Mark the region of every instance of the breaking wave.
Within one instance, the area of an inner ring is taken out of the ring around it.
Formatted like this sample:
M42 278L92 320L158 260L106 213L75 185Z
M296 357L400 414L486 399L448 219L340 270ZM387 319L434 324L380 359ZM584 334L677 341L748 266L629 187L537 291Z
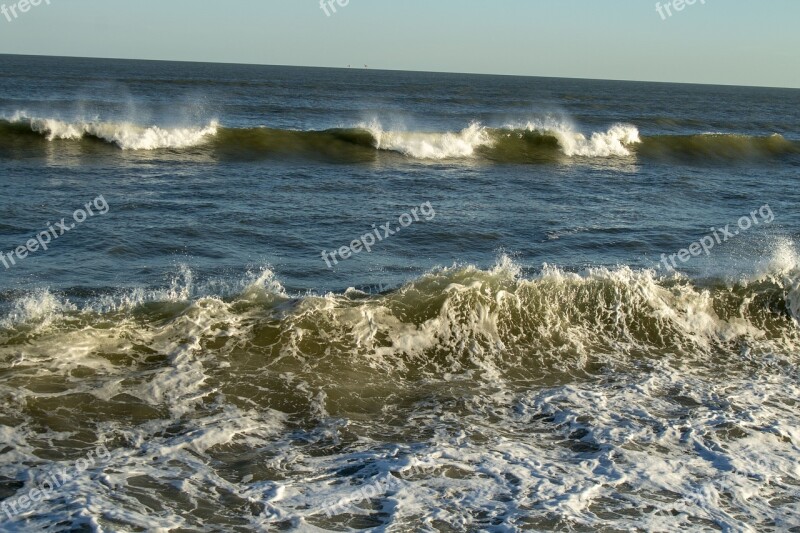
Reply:
M79 121L67 122L52 118L42 118L32 117L18 113L9 119L0 121L0 128L5 127L6 132L16 126L27 127L33 132L44 136L48 141L61 140L79 140L85 138L92 138L115 145L124 150L138 150L179 149L195 146L204 142L210 137L216 135L218 126L214 121L207 126L196 128L164 128L157 126L142 126L126 122Z
M595 268L576 274L549 266L530 276L504 256L493 269L459 266L433 271L387 293L374 295L353 288L342 294L289 296L268 269L227 286L199 285L187 269L166 289L106 297L79 306L45 290L17 299L0 325L0 392L8 397L4 441L12 445L0 469L0 487L9 494L26 494L47 471L76 462L67 434L107 446L110 458L81 473L26 515L26 526L42 529L49 523L80 525L90 515L125 505L125 515L107 519L139 530L242 526L250 531L303 525L309 529L342 530L344 523L373 527L391 524L410 531L429 515L460 530L491 530L499 522L518 525L508 530L552 530L558 520L586 529L654 530L705 524L707 529L756 531L775 523L798 524L797 418L800 272L795 254L786 248L753 277L731 284L662 277L649 270ZM37 419L57 411L64 433L40 434ZM217 512L198 521L182 511L186 498ZM744 500L721 496L746 492Z
M569 123L549 120L491 128L475 122L460 131L434 132L387 130L375 121L355 127L313 131L285 130L269 128L224 128L214 122L200 127L179 127L143 126L125 122L80 121L68 122L52 118L37 118L18 113L8 119L0 119L0 139L7 141L4 150L12 150L27 138L29 147L43 137L47 141L95 139L128 151L178 150L188 155L201 154L227 159L242 160L289 157L322 159L346 162L361 162L392 154L410 159L436 161L480 160L501 163L546 163L571 159L644 158L680 161L730 161L779 158L800 153L800 145L777 134L764 137L717 133L711 134L642 136L635 126L628 124L614 124L607 130L586 134L577 130Z
M232 312L265 306L281 310L282 347L303 345L334 348L342 354L378 357L383 364L403 366L415 358L423 362L441 350L473 356L477 353L514 355L508 362L526 360L534 354L550 357L547 366L566 363L565 354L661 353L666 349L696 355L712 347L734 346L738 342L767 343L797 341L800 315L800 269L794 250L778 252L770 262L761 264L751 280L703 283L680 277L665 277L648 270L598 268L575 274L547 266L536 276L527 279L509 259L503 258L493 270L482 270L472 266L438 269L393 291L375 296L353 288L343 294L289 296L268 268L235 283L198 285L189 269L182 269L168 289L147 291L137 290L118 296L104 296L81 307L43 290L14 300L0 326L6 333L33 323L49 327L62 320L84 327L95 321L104 322L115 316L121 321L147 307L163 320L163 312L183 314L187 307L210 299L222 302Z

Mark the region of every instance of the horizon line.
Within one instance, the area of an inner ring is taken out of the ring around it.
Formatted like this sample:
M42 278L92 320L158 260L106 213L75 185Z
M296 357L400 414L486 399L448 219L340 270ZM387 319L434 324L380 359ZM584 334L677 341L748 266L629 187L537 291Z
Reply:
M37 54L20 54L0 52L0 56L35 57L41 58L88 59L122 61L134 61L220 65L249 66L324 69L345 70L368 70L380 72L394 72L461 75L506 77L527 78L560 79L582 81L597 81L681 85L691 85L711 87L732 87L789 90L800 90L800 87L756 85L741 85L730 83L711 83L675 81L601 78L591 78L571 76L533 75L528 74L488 73L449 71L399 69L384 68L339 67L312 65L275 64L259 63L188 60L135 58L61 55Z

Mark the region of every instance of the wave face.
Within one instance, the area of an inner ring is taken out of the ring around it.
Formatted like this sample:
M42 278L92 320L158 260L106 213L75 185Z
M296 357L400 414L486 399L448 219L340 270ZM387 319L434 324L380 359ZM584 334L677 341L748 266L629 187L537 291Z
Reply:
M49 141L79 141L85 139L97 140L131 151L166 150L198 151L228 159L252 159L282 157L316 158L353 162L373 160L381 154L395 154L409 159L437 161L482 160L503 163L557 162L570 159L621 158L639 157L683 161L736 161L752 159L771 159L800 154L800 145L777 134L765 138L731 134L668 135L642 137L635 125L615 124L607 130L585 134L577 131L569 123L553 121L531 122L499 128L490 128L477 123L457 132L427 132L386 130L375 122L354 127L316 131L301 131L266 128L223 128L215 122L199 127L169 128L110 122L88 121L67 122L51 118L37 118L18 113L11 118L0 120L0 137L12 141L31 140L31 134Z
M385 523L384 508L398 527L412 527L423 516L441 515L466 529L486 529L496 520L547 528L557 507L561 519L588 529L653 529L669 515L671 524L703 520L730 531L798 518L787 494L800 483L797 459L800 268L792 258L745 282L704 285L627 268L593 269L578 275L550 267L529 278L504 257L492 270L458 267L434 271L393 291L374 296L352 289L343 294L289 296L268 269L228 296L204 294L186 271L170 289L94 301L81 308L47 292L18 299L0 329L1 392L17 398L7 414L5 442L13 443L15 461L39 470L41 440L35 431L37 418L57 408L64 427L108 446L109 458L59 490L60 498L41 503L28 526L70 519L71 508L90 494L92 509L125 505L125 523L143 529L198 526L180 511L185 499L220 511L207 524L270 528L297 522L330 531L346 520ZM68 440L47 443L47 456L67 466L75 459ZM720 501L720 494L742 492L749 498ZM162 511L154 518L150 498L157 498ZM141 498L142 479L147 479L148 498ZM355 504L330 512L342 500ZM608 516L593 512L601 504ZM232 499L249 505L224 505Z
M235 314L240 306L252 310L264 305L281 310L280 337L300 335L307 341L325 338L345 354L380 354L384 364L405 368L416 358L424 359L437 352L460 353L470 357L479 351L492 359L499 354L525 358L536 352L548 357L537 361L549 368L565 363L564 350L581 357L602 352L615 359L633 353L659 355L666 349L694 358L703 358L711 347L722 348L738 338L771 351L798 339L800 319L800 268L793 252L774 259L749 280L699 285L684 277L661 277L649 270L596 268L577 274L546 266L538 276L525 279L510 259L503 257L495 268L485 271L470 266L439 269L395 290L378 296L352 289L341 295L290 297L269 269L247 281L237 282L220 294L218 282L206 288L195 286L191 271L184 269L168 289L147 292L136 291L117 298L105 297L79 306L45 291L17 299L0 324L2 332L27 331L30 324L37 324L37 331L53 327L59 320L78 328L109 319L120 320L147 307L163 320L162 312L183 314L187 309L174 304L197 305L199 301L220 300ZM448 365L441 371L454 371Z

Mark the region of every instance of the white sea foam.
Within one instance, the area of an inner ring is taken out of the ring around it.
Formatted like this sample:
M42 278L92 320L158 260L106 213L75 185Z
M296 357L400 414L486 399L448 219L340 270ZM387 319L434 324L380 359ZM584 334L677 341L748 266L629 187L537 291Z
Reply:
M490 149L497 142L493 134L499 132L477 122L458 132L430 132L386 130L376 121L360 125L372 134L378 149L398 152L413 158L435 160L469 158L476 156L478 150L485 147ZM545 120L509 125L504 128L511 135L515 132L524 131L535 132L555 137L562 152L568 157L595 157L626 156L631 155L630 146L641 142L638 130L635 126L627 124L615 124L604 132L594 132L588 136L575 130L571 124L565 121L547 119Z
M375 139L377 149L393 151L418 159L428 159L437 160L457 158L468 158L474 156L478 148L491 145L492 141L488 130L476 122L459 132L430 133L407 131L386 131L376 122L361 126L371 132Z
M754 272L747 281L761 281L770 280L778 282L786 289L786 304L796 322L800 325L800 258L794 241L787 238L781 238L772 244L772 252L756 263Z
M111 458L76 477L26 515L30 529L53 523L150 530L224 527L244 522L252 530L269 530L290 523L303 530L334 530L347 518L404 529L494 530L501 523L505 531L548 530L567 523L574 529L758 531L776 524L785 531L800 525L796 502L800 496L797 330L757 300L784 287L794 268L791 248L777 252L766 292L741 294L731 306L725 302L747 287L703 289L684 278L661 279L654 272L620 268L571 273L549 266L531 277L504 255L490 271L467 266L436 270L388 294L366 298L349 295L308 296L278 310L268 296L286 294L270 270L261 270L222 287L240 287L240 296L216 297L184 267L167 288L150 293L165 304L159 308L118 306L107 316L79 316L46 294L18 305L17 320L58 317L56 328L41 328L25 341L0 346L1 389L12 425L0 426L0 433L15 449L0 458L0 475L24 482L26 493L35 475L70 463L41 460L41 442L64 443L84 433L67 426L42 434L42 417L84 420L83 408L92 410L90 432L111 449ZM187 511L201 506L218 510L202 519Z
M29 325L39 329L46 329L51 323L65 312L74 311L78 308L66 299L61 299L46 289L39 289L14 301L9 310L0 320L0 329L8 329L23 325Z
M157 126L143 126L128 122L106 122L98 120L88 121L65 121L53 118L32 117L22 112L18 112L8 119L11 123L27 123L33 131L41 134L51 141L59 139L66 140L75 140L90 136L116 145L125 150L150 150L171 148L178 149L195 146L204 142L217 133L218 125L215 121L203 127L184 127L168 128Z
M550 134L556 137L563 152L566 156L595 157L624 156L630 155L630 146L641 142L638 129L634 126L629 124L616 124L612 126L605 132L593 132L588 136L576 130L569 121L548 118L544 120L530 121L522 127L528 131ZM510 126L513 130L518 126Z

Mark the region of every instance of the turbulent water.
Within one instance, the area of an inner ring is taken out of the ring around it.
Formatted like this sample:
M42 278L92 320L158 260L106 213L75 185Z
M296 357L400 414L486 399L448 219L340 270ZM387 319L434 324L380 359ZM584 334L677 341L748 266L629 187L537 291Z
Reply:
M0 56L0 406L0 531L59 531L800 531L800 266L797 174L800 169L800 91L529 78Z

